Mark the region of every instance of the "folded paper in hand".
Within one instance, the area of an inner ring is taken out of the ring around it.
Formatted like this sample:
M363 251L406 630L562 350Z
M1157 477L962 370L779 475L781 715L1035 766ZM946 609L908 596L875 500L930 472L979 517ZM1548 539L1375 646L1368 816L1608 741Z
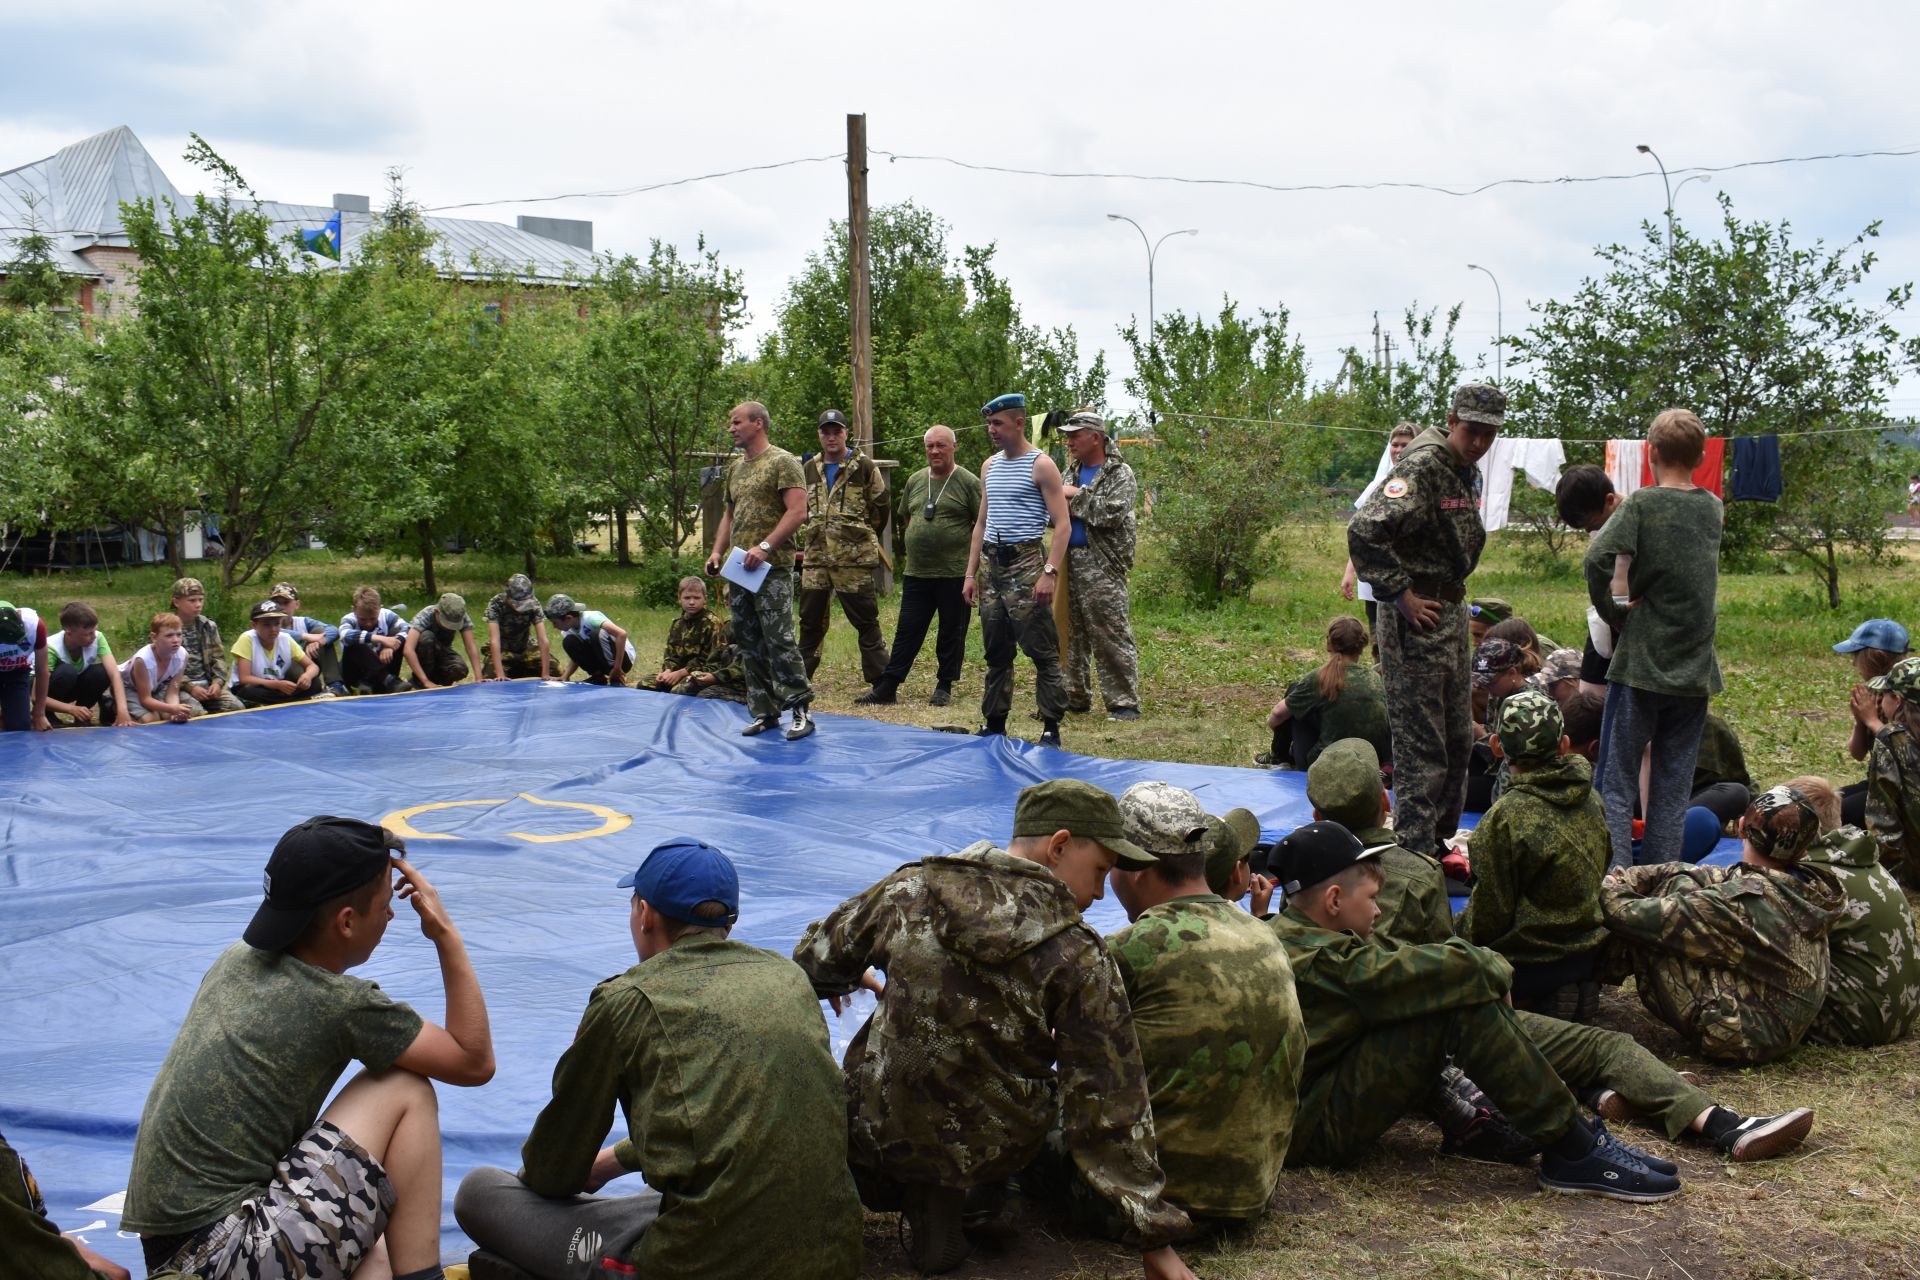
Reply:
M746 568L744 551L735 547L729 553L720 569L720 576L750 592L757 593L771 568L770 562L764 561L755 569Z

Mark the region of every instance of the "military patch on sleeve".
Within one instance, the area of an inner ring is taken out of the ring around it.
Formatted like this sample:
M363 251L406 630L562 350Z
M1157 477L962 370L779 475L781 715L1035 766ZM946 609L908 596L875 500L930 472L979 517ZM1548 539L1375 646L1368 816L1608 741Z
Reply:
M1381 492L1384 497L1390 499L1400 499L1406 497L1409 491L1409 486L1404 479L1398 477L1389 480L1382 488Z

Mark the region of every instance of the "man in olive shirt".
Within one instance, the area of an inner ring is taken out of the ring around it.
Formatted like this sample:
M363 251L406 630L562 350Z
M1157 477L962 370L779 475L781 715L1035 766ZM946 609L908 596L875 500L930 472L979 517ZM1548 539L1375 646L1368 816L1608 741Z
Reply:
M722 511L706 570L709 577L718 575L730 548L743 552L743 566L748 572L771 566L756 592L735 585L730 592L732 638L743 659L752 721L742 731L743 736L758 736L778 726L782 709L793 713L786 739L803 739L816 731L809 709L813 694L794 630L792 537L807 518L807 496L801 464L792 454L770 443L768 410L757 402L745 402L730 411L729 433L743 455L728 465Z
M642 1277L838 1280L858 1274L862 1251L862 1214L847 1161L846 1103L820 1008L806 977L792 961L726 937L739 914L738 874L724 852L682 836L657 846L619 886L632 888L630 927L640 963L595 987L572 1044L555 1069L553 1094L522 1149L523 1168L517 1178L501 1169L476 1169L463 1181L455 1200L456 1218L485 1254L497 1255L544 1280L581 1280L600 1271L602 1258L629 1265ZM652 1190L620 1198L583 1195L628 1172L643 1172ZM603 1149L617 1102L625 1115L629 1138Z
M891 653L883 674L868 693L854 699L858 705L892 704L920 651L930 622L938 615L936 688L929 702L936 707L950 704L952 686L960 675L971 611L962 593L972 531L981 504L982 486L976 475L955 463L956 438L950 427L935 424L922 437L928 464L906 481L904 504L906 567Z

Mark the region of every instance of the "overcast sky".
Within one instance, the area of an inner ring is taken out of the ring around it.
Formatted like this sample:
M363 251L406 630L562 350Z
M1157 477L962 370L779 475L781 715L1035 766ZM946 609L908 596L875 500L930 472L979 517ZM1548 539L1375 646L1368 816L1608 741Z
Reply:
M191 130L206 136L267 198L325 204L335 191L381 195L385 169L399 164L424 206L618 188L845 150L845 114L866 111L873 149L1030 169L1115 171L1291 184L1412 180L1465 188L1498 178L1649 173L1627 182L1502 188L1466 199L1415 191L1277 193L1218 186L980 174L933 162L872 160L873 203L914 199L950 221L953 245L992 243L1029 322L1076 329L1085 355L1102 346L1122 370L1116 325L1147 310L1146 251L1134 229L1102 215L1126 213L1152 233L1198 228L1165 244L1155 273L1158 311L1285 305L1322 376L1348 343L1371 349L1372 314L1462 301L1461 350L1470 366L1485 354L1496 325L1493 286L1468 261L1498 274L1508 332L1525 326L1527 301L1566 295L1592 267L1595 243L1632 238L1665 208L1661 180L1634 144L1650 143L1670 168L1920 144L1911 68L1920 10L1888 3L1832 9L1790 3L1269 5L1102 3L833 4L732 0L595 4L171 4L7 2L0 20L0 170L118 124L131 126L183 191L200 185L179 157ZM769 324L786 283L846 205L844 166L826 161L615 199L573 199L463 213L510 222L520 212L593 220L596 248L643 253L652 237L689 247L700 234L746 277L755 332ZM1687 184L1674 201L1681 220L1707 221L1723 188L1743 216L1792 220L1798 237L1843 241L1880 218L1878 284L1920 279L1920 156L1751 168ZM1895 412L1920 412L1920 385L1907 384Z

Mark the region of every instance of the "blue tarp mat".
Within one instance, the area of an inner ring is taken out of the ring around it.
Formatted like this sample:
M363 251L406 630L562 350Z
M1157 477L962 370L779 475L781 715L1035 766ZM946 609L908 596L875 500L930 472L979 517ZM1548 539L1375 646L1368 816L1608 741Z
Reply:
M440 1088L447 1198L445 1256L465 1256L450 1210L453 1187L476 1164L512 1167L592 985L634 963L621 877L664 837L694 833L730 851L742 875L740 939L786 953L807 924L904 862L985 839L1006 842L1018 789L1049 777L1078 776L1118 792L1137 781L1160 778L1194 790L1213 813L1245 804L1273 839L1310 818L1302 774L1086 757L1008 739L977 739L828 714L811 740L741 739L745 709L724 703L589 686L514 682L231 714L187 726L0 736L0 884L0 1127L34 1167L56 1221L141 1275L137 1239L119 1236L117 1208L145 1095L207 966L239 935L259 899L262 865L280 833L304 816L330 812L374 821L425 805L408 820L416 831L449 839L414 839L409 856L439 889L470 950L488 1002L498 1059L498 1076L482 1089ZM436 956L402 903L383 945L361 974L437 1021L443 1013ZM1094 927L1109 933L1125 920L1110 897L1088 912ZM829 1021L839 1053L865 1010Z

